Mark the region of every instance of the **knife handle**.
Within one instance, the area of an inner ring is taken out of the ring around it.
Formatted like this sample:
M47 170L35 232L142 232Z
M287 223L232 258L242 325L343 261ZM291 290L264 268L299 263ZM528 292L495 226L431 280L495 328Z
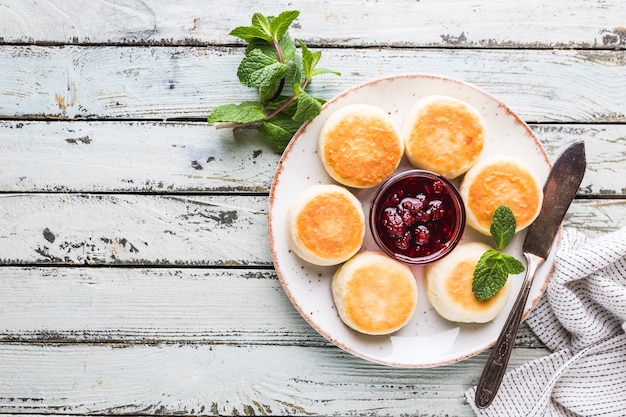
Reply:
M509 360L515 341L518 329L522 319L526 303L535 273L540 264L543 263L544 259L531 253L524 253L527 260L526 274L520 291L510 313L498 338L488 358L481 376L478 383L475 398L475 403L478 408L487 408L495 398L508 364Z

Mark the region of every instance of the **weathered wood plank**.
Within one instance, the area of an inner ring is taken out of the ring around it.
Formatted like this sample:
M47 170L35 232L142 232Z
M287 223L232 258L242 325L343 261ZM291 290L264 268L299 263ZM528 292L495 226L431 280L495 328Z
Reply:
M506 0L483 3L465 0L456 2L396 0L391 10L385 2L355 0L326 3L310 0L293 3L285 0L275 1L270 5L249 0L233 2L196 0L183 2L174 7L166 0L127 1L122 5L106 2L56 0L43 3L3 0L0 4L0 30L4 42L90 43L157 44L224 44L234 41L228 34L233 27L249 24L253 12L275 15L285 10L297 9L302 12L291 30L293 36L313 44L343 46L439 46L485 48L501 47L542 48L624 48L626 44L622 4L619 0L597 1L544 2L537 0L513 3Z
M99 265L146 265L272 266L272 262L267 235L267 196L216 196L41 194L0 194L0 264L50 264L59 265L76 264ZM592 236L626 226L626 200L577 200L570 209L565 224L579 228Z
M204 123L114 122L50 122L4 121L0 123L0 190L12 192L36 192L40 191L63 192L148 192L152 193L211 192L268 193L280 155L253 130L240 131L235 137L230 129L217 129Z
M182 269L62 268L0 267L0 340L5 342L58 343L114 343L137 344L172 343L205 343L242 345L333 346L306 323L289 301L273 271L249 269ZM540 347L540 343L527 326L523 326L517 341L519 347Z
M587 162L587 168L578 194L589 196L626 196L626 160L621 159L626 156L626 125L547 125L531 125L531 128L540 140L551 160L554 161L564 146L577 140L584 139Z
M77 121L66 122L0 121L0 192L91 192L184 193L225 192L268 193L280 155L254 131L243 131L234 136L231 130L217 129L204 123L118 122ZM626 195L626 125L536 125L530 125L551 157L555 157L563 145L582 138L587 142L588 171L581 186L581 194L611 196Z
M262 346L187 345L137 346L130 347L81 345L47 346L0 344L0 413L116 414L207 415L301 415L442 416L446 415L465 416L474 415L462 396L464 391L476 382L485 360L483 355L446 367L420 370L400 369L376 365L351 356L335 348L317 348ZM509 366L514 367L548 353L543 349L516 349Z
M0 268L0 338L5 341L57 343L76 342L183 343L187 342L245 344L288 344L330 345L309 326L290 303L273 271L220 269L216 270L190 269L55 268L9 268Z
M204 119L216 105L256 98L256 92L239 84L235 74L242 56L242 48L201 48L179 47L150 48L78 47L45 47L31 46L0 46L0 66L3 70L3 81L0 85L0 118L102 118L149 119L195 118ZM626 98L622 89L626 63L626 56L618 51L561 50L557 51L519 50L513 54L505 50L393 49L372 49L325 49L322 59L323 65L342 72L343 76L324 75L311 84L311 94L328 99L351 87L374 78L400 73L424 72L457 78L474 84L499 97L528 122L569 122L602 123L626 121Z
M0 216L2 223L0 230L0 263L107 264L169 265L186 264L229 266L272 265L267 237L267 197L225 196L170 196L44 194L24 195L2 194L0 198Z

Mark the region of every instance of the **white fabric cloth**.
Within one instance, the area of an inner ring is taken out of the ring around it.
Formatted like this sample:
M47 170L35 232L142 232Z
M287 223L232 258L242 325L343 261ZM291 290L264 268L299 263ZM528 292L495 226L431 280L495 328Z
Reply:
M596 239L588 239L584 234L572 229L564 229L555 264L555 270L544 295L527 320L530 327L553 353L507 372L497 395L492 404L487 409L479 409L474 405L475 386L464 394L478 417L564 417L583 416L626 417L626 227Z

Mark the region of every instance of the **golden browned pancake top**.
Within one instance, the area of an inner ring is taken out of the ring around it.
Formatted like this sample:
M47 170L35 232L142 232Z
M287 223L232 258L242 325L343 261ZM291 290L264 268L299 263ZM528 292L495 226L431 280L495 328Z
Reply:
M330 173L337 181L352 187L365 188L373 186L383 181L395 170L403 154L403 147L397 130L391 122L370 113L349 112L342 118L325 130L322 149L323 153L322 157L326 165L335 173Z
M422 107L405 142L406 152L412 164L422 168L437 172L449 178L453 178L459 175L469 168L481 153L484 145L484 127L481 118L469 110L464 103L444 98L440 100L434 100Z
M407 282L406 273L389 267L387 263L372 263L366 266L357 269L348 283L344 305L347 314L358 327L368 332L377 333L384 332L398 327L405 323L414 310L416 302L416 290Z
M446 290L451 300L458 304L465 310L478 312L490 309L491 305L497 302L497 297L492 297L484 301L477 300L472 291L472 287L473 275L476 264L473 260L460 261L451 272L452 279L446 280Z
M364 229L361 214L350 199L338 192L330 192L320 194L307 203L297 216L295 223L297 237L306 248L321 258L339 258L361 246Z
M479 172L470 186L468 192L468 199L467 204L474 214L479 224L489 227L494 212L498 205L505 205L512 211L518 224L528 224L536 215L541 204L540 198L542 194L538 190L539 186L534 176L525 170L519 168L519 164L504 160L500 162L495 162Z

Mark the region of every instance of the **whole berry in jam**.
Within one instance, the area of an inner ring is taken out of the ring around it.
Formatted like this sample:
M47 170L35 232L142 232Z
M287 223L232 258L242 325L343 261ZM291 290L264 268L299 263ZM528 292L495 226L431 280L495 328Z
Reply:
M381 218L382 225L384 229L387 236L394 238L398 238L403 237L407 229L406 224L401 216L395 209L391 208L385 209Z
M446 253L455 246L463 231L465 219L462 203L454 186L434 173L418 170L414 170L400 174L399 178L390 180L383 185L375 198L370 219L376 240L390 254L402 260L413 263L420 263L419 258L430 259L436 257L438 253Z
M439 195L445 192L445 186L443 182L441 181L435 181L432 183L432 187L433 195Z
M441 200L434 200L429 203L428 211L430 215L430 219L434 221L442 220L448 213L448 208L445 203Z
M428 244L429 243L430 235L430 229L424 225L418 225L415 231L415 243L420 246L423 246Z

